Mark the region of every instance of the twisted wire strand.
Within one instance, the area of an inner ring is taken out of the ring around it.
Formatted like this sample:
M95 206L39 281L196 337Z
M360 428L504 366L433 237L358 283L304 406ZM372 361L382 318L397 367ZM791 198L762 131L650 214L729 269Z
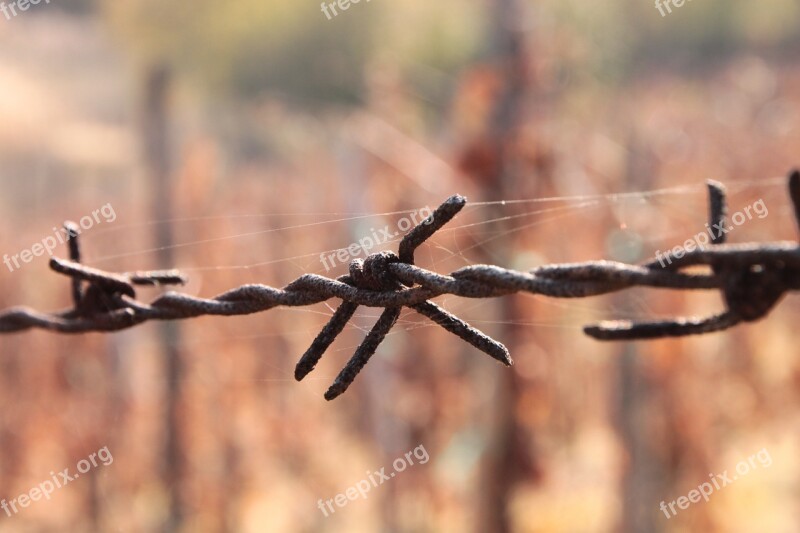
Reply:
M280 306L294 307L313 305L336 297L343 301L296 366L295 377L299 381L309 374L360 306L385 308L382 314L324 396L330 400L345 392L396 322L403 306L411 308L505 365L513 364L506 347L428 300L444 294L470 298L489 298L524 292L558 298L581 298L606 294L636 287L646 287L676 290L720 290L728 309L710 317L682 317L661 321L610 321L584 327L585 334L599 340L638 340L711 333L765 317L787 292L800 290L800 246L794 242L725 244L726 234L712 235L712 246L684 252L667 251L659 260L637 265L605 260L541 266L522 273L492 265L471 265L444 275L414 265L414 251L463 209L467 199L455 194L438 207L430 217L412 229L399 244L399 254L380 252L351 262L349 275L333 279L313 274L304 274L281 289L259 284L242 285L210 299L168 291L149 304L136 300L135 286L182 285L186 279L177 271L111 273L81 264L78 236L73 223L66 223L70 260L51 258L50 269L71 278L73 307L57 313L42 313L26 307L16 307L0 312L0 335L37 328L67 334L117 331L153 320L178 320L210 315L234 316L258 313ZM722 227L726 219L725 189L720 183L708 181L710 226ZM792 171L787 182L796 220L800 227L800 172ZM701 273L690 270L700 265L709 271Z

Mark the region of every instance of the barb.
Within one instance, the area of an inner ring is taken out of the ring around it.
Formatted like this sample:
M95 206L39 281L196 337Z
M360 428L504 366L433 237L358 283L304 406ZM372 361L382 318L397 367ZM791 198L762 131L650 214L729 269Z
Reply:
M209 300L169 291L149 304L137 301L135 287L146 285L181 285L186 281L178 271L156 271L115 274L81 265L77 232L69 232L70 261L52 258L49 264L54 271L72 278L73 309L47 314L20 306L0 312L0 335L37 328L63 333L107 332L126 329L151 320L175 320L207 315L231 316L253 314L281 306L307 306L338 297L343 301L297 364L294 377L299 381L309 374L360 306L385 308L382 314L324 396L329 401L344 393L395 324L403 306L413 309L508 367L513 364L506 347L428 300L447 294L470 298L486 298L525 292L559 298L580 298L617 292L637 286L677 290L720 290L727 309L709 318L683 317L665 321L612 321L584 327L585 333L598 340L637 340L711 333L765 317L787 292L800 290L800 246L794 242L777 242L761 244L725 244L724 234L715 236L709 249L702 248L682 254L665 253L666 267L656 261L635 265L606 261L541 266L524 273L490 265L472 265L443 276L414 265L414 250L457 215L466 203L466 198L456 195L447 199L426 221L411 230L400 243L399 255L385 251L352 261L349 274L335 279L311 274L303 275L282 289L257 284L240 286ZM711 225L722 225L726 215L725 189L721 184L708 181ZM800 172L794 170L789 177L789 193L800 229ZM699 274L690 268L705 265L707 272ZM75 226L68 222L65 227L69 230Z

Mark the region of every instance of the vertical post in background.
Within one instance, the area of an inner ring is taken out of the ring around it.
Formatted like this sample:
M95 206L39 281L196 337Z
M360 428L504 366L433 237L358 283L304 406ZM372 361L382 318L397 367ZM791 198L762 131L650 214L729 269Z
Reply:
M152 199L152 215L155 220L164 221L172 218L173 201L172 196L169 126L168 122L171 75L170 68L163 64L157 64L150 67L145 74L145 78L142 128L145 166L151 189ZM162 467L162 478L168 493L168 517L162 529L166 532L178 531L184 517L180 493L183 464L180 425L182 364L178 348L179 334L177 323L169 321L158 324L161 348L165 364L165 406L164 449ZM172 225L168 223L154 224L154 237L157 249L157 262L160 268L170 268L175 264L173 250L174 239Z
M384 402L383 394L392 384L388 365L384 357L373 359L370 372L362 377L364 386L351 392L360 396L358 403L364 407L359 410L357 424L359 433L374 442L384 462L395 455L408 441L408 434ZM362 152L348 142L337 145L336 153L340 176L348 176L339 183L347 212L356 213L368 213L372 209L367 200L367 193L370 184L366 162ZM399 532L399 523L396 511L398 499L398 488L394 483L389 485L382 494L382 501L380 509L382 530L388 533ZM349 233L351 242L356 242L368 235L363 219L354 219L349 224Z
M512 195L519 177L514 170L512 149L523 117L528 86L528 72L523 21L524 10L519 0L493 0L490 5L492 16L490 51L501 80L501 89L495 102L489 129L496 165L487 181L487 200L499 200ZM508 501L515 484L531 464L525 444L526 440L516 418L516 407L520 393L519 377L515 371L506 369L495 379L492 411L484 464L477 530L504 533L513 530L508 511ZM518 314L513 297L500 302L501 331L497 333L511 349L518 344L514 323ZM508 234L493 240L489 253L497 260L509 265L513 250L513 239ZM493 214L490 218L500 218L509 213Z
M649 531L655 532L664 530L655 521L656 515L649 506L658 499L659 491L653 484L653 480L664 480L665 476L660 463L652 448L652 444L641 423L650 404L645 382L646 372L639 359L640 354L634 342L619 345L619 356L616 361L618 385L618 396L615 400L618 429L628 460L621 477L622 509L621 530L626 532ZM634 125L628 137L628 152L624 180L622 190L643 190L652 185L650 178L652 170L646 159ZM634 305L627 293L618 293L612 297L616 308L632 313ZM612 250L612 259L617 259Z
M615 401L617 426L627 459L621 478L622 505L619 530L625 533L644 531L656 533L669 530L668 518L657 509L658 503L679 492L676 457L696 467L697 479L703 479L708 467L702 443L714 441L704 428L695 427L690 435L681 431L686 423L679 410L686 374L692 375L692 369L680 364L665 366L654 371L654 359L658 354L656 344L641 344L626 342L619 346L620 357L616 361L618 395ZM649 190L653 188L654 165L645 148L633 117L627 145L628 155L624 180L617 189L623 190ZM713 530L713 520L704 505L693 510L693 527L701 531ZM631 313L639 313L631 294L622 292L612 296L615 308ZM656 432L649 421L658 420L663 429ZM630 257L615 257L611 258L633 263Z

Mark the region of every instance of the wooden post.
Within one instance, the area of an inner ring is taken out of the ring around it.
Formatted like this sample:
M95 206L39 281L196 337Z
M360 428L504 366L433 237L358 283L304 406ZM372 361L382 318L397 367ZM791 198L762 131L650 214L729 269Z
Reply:
M153 219L161 221L172 218L173 204L172 192L169 125L168 121L171 72L166 65L158 64L149 68L145 75L142 129L144 153L144 162L151 189ZM162 478L169 495L169 516L163 528L165 532L178 531L183 520L183 511L180 493L183 469L183 460L181 436L181 381L183 374L183 367L178 347L180 336L178 325L173 322L161 322L159 326L159 334L165 365L165 436L162 469ZM161 223L154 225L158 267L171 268L175 264L173 250L174 238L171 223Z

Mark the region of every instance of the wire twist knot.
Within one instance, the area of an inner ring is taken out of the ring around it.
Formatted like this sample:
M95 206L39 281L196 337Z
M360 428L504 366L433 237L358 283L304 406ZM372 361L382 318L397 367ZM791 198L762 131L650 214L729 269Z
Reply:
M788 289L787 280L800 277L800 272L796 269L792 269L783 264L767 263L753 263L736 269L722 269L721 274L725 281L723 291L725 303L731 312L747 322L755 321L765 317L782 298Z
M354 286L360 289L379 291L387 291L396 290L402 287L402 285L389 268L389 264L401 262L400 258L394 253L390 251L384 251L371 254L365 259L355 259L350 263L349 270Z

